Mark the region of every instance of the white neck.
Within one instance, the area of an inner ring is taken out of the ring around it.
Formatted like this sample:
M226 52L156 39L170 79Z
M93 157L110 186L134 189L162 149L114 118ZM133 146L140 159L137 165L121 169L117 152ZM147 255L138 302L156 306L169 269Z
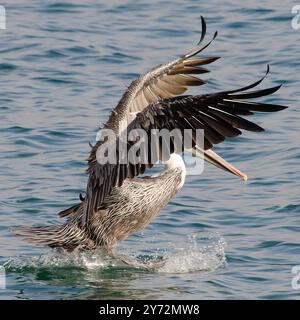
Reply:
M182 158L180 155L174 153L172 155L171 153L169 160L165 161L164 162L165 168L168 169L175 169L177 168L181 170L181 177L182 179L180 185L177 187L180 188L184 185L186 174L186 167Z

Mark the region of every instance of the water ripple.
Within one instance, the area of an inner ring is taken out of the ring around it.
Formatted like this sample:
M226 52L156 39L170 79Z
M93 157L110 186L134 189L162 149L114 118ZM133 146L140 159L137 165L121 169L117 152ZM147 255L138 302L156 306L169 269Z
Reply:
M201 298L297 299L300 292L291 288L291 268L300 262L299 238L300 226L299 127L300 119L299 98L299 31L292 30L289 4L285 2L264 1L240 2L233 0L223 3L213 0L208 2L186 1L123 1L99 2L92 0L85 3L76 0L71 2L39 1L25 4L11 3L8 30L1 30L0 55L1 92L0 103L1 165L0 170L1 188L0 215L0 263L7 266L7 290L0 290L0 299L55 299L152 298L156 299ZM120 245L120 251L146 267L161 262L165 263L154 270L127 265L100 253L64 254L34 247L13 236L8 229L16 225L36 225L59 222L57 212L78 201L78 194L86 188L86 159L90 150L87 142L94 141L97 129L107 118L109 110L116 104L131 81L147 70L192 49L200 37L200 15L205 15L208 23L208 38L218 29L219 36L204 54L223 56L220 60L210 66L212 73L202 76L208 83L200 88L193 88L190 92L195 94L231 88L252 82L263 74L267 63L271 63L271 71L262 87L285 82L279 92L265 101L290 105L289 109L276 114L261 114L251 118L265 128L266 132L260 135L250 132L239 138L229 140L215 148L217 152L249 175L249 181L244 183L220 170L207 166L201 176L188 176L184 187L179 194L143 232L133 235Z

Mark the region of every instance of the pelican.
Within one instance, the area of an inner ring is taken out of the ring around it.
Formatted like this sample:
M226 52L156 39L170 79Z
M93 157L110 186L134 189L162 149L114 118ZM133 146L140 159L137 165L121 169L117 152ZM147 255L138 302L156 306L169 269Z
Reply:
M192 146L186 150L216 166L247 181L247 176L214 152L212 147L228 138L239 136L243 130L260 132L265 130L261 127L241 116L251 116L256 112L273 112L284 110L286 106L249 101L253 99L269 95L277 91L281 85L259 90L251 90L261 83L269 71L269 66L264 77L250 85L237 89L197 95L181 95L191 86L200 86L206 82L196 76L210 71L203 66L215 62L219 57L213 56L200 56L199 54L206 49L217 36L217 31L207 44L202 44L206 34L206 21L201 17L202 33L196 49L170 62L157 66L132 82L110 115L103 129L110 129L115 135L115 147L120 139L122 133L141 128L148 134L154 129L160 130L165 129L170 130L177 129L181 131L189 129L194 133L198 128L204 131L204 142L202 148L193 140ZM87 170L88 178L85 194L79 196L80 201L71 207L59 213L60 217L65 219L63 224L32 227L14 227L13 232L34 244L61 248L71 251L76 249L83 250L107 249L114 248L128 236L145 228L169 202L184 185L186 174L186 167L182 157L183 148L179 151L171 145L169 155L163 159L159 151L159 158L165 166L160 173L145 177L143 173L157 164L153 162L122 163L121 153L117 146L115 163L100 163L96 153L107 142L100 133L97 143L91 147ZM160 151L163 143L159 139L157 147Z

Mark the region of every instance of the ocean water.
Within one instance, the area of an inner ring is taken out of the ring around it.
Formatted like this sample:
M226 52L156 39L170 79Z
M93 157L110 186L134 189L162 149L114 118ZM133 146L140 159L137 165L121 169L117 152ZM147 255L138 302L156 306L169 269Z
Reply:
M292 288L292 267L300 264L300 142L300 31L291 27L293 1L224 1L119 1L50 1L5 1L7 30L0 30L0 264L6 268L6 289L0 289L1 299L216 299L296 299L300 297L300 290ZM200 14L207 18L209 39L217 29L220 35L205 53L223 57L209 67L213 72L204 76L208 84L190 92L198 93L235 88L253 82L264 74L268 63L272 68L263 86L274 85L284 82L282 89L264 101L289 105L290 109L274 114L260 114L251 118L268 130L262 134L249 133L221 144L214 149L250 177L246 184L233 176L207 165L201 175L188 176L184 187L177 196L143 232L131 236L119 246L119 251L147 265L158 259L166 261L163 266L151 269L125 264L102 253L65 254L45 248L38 248L24 242L9 231L10 226L60 223L57 212L77 201L79 192L84 191L86 180L86 161L89 151L88 141L94 142L96 132L131 81L154 66L193 49L200 36Z

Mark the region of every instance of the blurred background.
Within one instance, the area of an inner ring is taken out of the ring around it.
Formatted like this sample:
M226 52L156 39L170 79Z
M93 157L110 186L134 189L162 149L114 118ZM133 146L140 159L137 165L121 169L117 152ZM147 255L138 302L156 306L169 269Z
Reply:
M299 107L300 87L300 29L296 30L292 27L294 1L222 1L135 1L1 1L6 10L6 29L0 31L0 264L6 267L6 289L0 289L0 299L96 299L109 298L148 299L298 299L300 291L292 288L292 267L300 264L300 210L299 135L300 111ZM129 238L119 247L120 251L145 262L159 257L166 261L165 267L155 271L149 271L126 266L99 253L71 254L67 255L45 248L36 248L15 237L9 230L10 226L60 223L57 213L77 201L79 192L84 191L86 180L85 168L89 150L88 141L94 143L96 132L132 80L156 65L165 62L194 48L200 37L200 14L206 18L208 28L207 41L217 29L220 35L203 54L223 57L209 67L213 72L203 75L208 84L189 92L199 93L236 88L253 82L264 74L268 63L272 68L262 87L285 83L280 91L263 101L291 106L287 110L274 114L257 114L252 119L265 128L267 132L260 134L246 132L242 137L229 140L214 149L223 157L248 174L249 179L246 184L235 177L208 165L200 176L188 176L184 187L177 196L144 231Z

